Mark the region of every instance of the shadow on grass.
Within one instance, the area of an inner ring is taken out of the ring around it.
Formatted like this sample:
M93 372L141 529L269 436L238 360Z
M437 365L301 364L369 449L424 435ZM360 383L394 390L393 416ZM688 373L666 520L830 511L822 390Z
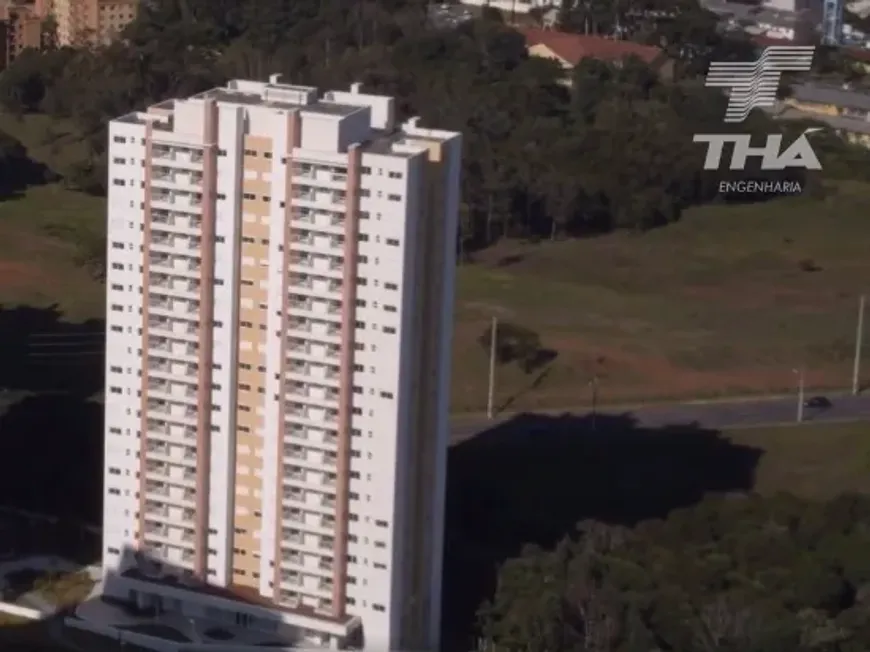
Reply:
M13 136L0 130L0 201L20 196L29 186L40 185L57 181L61 177L42 163L34 160L27 156L26 148Z
M573 531L579 522L586 519L631 526L643 520L664 517L672 510L697 503L709 493L751 490L762 450L733 444L717 432L690 425L655 428L640 427L631 416L596 415L594 430L590 416L563 415L557 418L526 413L454 446L449 453L443 638L448 649L470 644L476 609L493 592L496 573L502 561L517 555L526 543L550 546Z
M102 322L66 323L57 308L0 307L0 420L0 506L59 517L61 523L45 523L38 527L16 527L14 542L2 541L4 545L35 554L65 553L88 556L79 548L78 536L63 530L74 522L100 523L102 507L102 406L91 399L103 388L104 326ZM76 551L49 548L53 545L64 547L71 537Z

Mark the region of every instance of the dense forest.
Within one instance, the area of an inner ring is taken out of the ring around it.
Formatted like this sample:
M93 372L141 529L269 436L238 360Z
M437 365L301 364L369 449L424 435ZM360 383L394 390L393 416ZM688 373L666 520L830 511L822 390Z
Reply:
M465 132L461 243L467 248L485 246L504 236L555 237L604 232L620 228L642 230L676 221L686 206L718 200L719 174L702 173L703 148L691 142L693 132L722 132L723 97L699 81L710 59L750 59L755 51L749 40L718 32L715 18L692 1L638 0L616 4L592 0L562 14L562 27L611 34L661 46L678 63L676 81L665 83L637 60L619 68L588 60L575 69L572 90L559 83L562 73L554 63L527 57L523 38L492 11L455 29L437 29L428 21L428 4L419 0L265 0L156 0L143 4L139 18L128 27L121 42L90 50L25 51L0 77L0 106L11 113L39 112L71 121L88 144L89 155L58 171L73 187L101 193L105 187L106 123L111 118L172 96L186 96L235 77L263 79L273 72L294 83L338 88L360 80L368 91L396 95L403 115L420 115L426 123ZM867 153L850 149L833 136L814 136L827 176L870 177ZM782 129L763 115L754 115L744 128L761 135Z
M870 500L862 496L843 496L825 504L808 503L789 496L768 497L709 498L694 508L677 511L665 520L648 521L633 529L592 522L580 524L577 534L548 551L532 546L500 568L496 593L481 611L485 646L492 650L618 652L863 652L870 648Z

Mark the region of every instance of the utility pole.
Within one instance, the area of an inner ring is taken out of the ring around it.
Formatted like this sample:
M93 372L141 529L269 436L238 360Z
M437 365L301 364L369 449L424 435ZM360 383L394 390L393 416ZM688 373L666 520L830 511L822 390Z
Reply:
M798 382L798 391L797 412L796 419L797 423L803 423L804 395L804 368L799 369L793 369L793 373L797 374Z
M598 385L599 378L596 374L590 381L589 384L591 388L591 428L594 433L596 429L597 401Z
M853 371L852 388L852 394L857 396L860 391L860 366L863 338L863 327L865 303L865 295L861 295L859 302L859 310L857 324L855 352Z
M491 338L490 352L489 371L488 397L487 408L487 416L491 421L494 417L495 374L496 370L497 338L498 330L498 318L493 316L490 336Z

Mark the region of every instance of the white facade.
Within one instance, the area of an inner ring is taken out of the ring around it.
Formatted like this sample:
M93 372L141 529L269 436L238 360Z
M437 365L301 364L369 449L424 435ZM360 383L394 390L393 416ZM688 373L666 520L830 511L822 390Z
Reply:
M394 123L393 98L363 94L358 87L318 97L316 89L279 84L274 76L269 83L237 81L189 99L171 101L111 122L109 160L104 569L121 575L129 569L124 549L136 549L166 563L166 571L192 576L262 605L264 618L319 644L437 648L440 610L450 358L461 135ZM234 612L230 601L201 592L161 586L138 577L114 584L114 592L187 612L255 627L266 626L247 606Z

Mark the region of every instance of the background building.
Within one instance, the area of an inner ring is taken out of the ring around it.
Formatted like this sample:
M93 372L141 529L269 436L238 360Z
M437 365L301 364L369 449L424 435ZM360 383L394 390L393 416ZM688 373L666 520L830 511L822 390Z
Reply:
M836 46L843 44L843 26L844 0L823 0L822 35L822 42L827 45Z
M127 24L137 16L138 0L50 0L52 13L56 22L58 43L63 46L75 46L107 44L114 40Z
M42 48L43 32L42 28L46 13L42 1L32 2L21 2L10 0L0 0L0 70L6 67L26 48Z
M121 551L129 545L224 590L222 599L205 592L169 593L158 581L145 585L140 575L111 589L122 599L134 592L140 601L246 627L290 630L313 642L427 649L436 647L439 628L450 362L461 135L422 128L415 121L395 125L393 98L361 93L359 86L318 96L316 89L279 84L275 76L268 83L236 81L193 98L169 101L111 122L109 154L104 568L115 573L136 572ZM258 613L227 607L226 594L264 607Z

